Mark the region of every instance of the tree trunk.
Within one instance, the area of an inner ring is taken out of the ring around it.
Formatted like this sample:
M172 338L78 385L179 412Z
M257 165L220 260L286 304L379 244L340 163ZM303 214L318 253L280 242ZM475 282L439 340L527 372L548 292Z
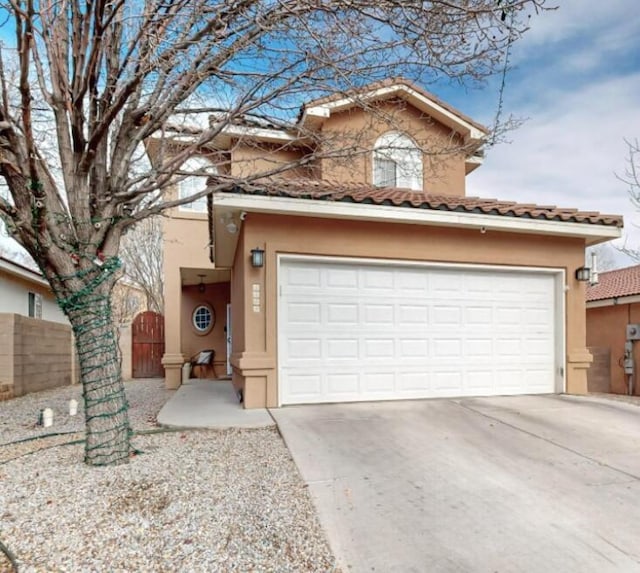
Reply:
M92 466L109 465L128 462L130 453L130 429L127 410L128 406L125 395L121 372L117 342L111 318L110 288L103 283L94 290L88 289L74 294L65 301L66 311L74 330L76 347L79 360L85 407L86 431L85 462Z

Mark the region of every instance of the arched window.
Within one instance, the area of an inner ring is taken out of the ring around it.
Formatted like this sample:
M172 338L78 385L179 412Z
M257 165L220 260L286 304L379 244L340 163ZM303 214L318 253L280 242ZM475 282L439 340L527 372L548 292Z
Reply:
M388 132L379 137L374 146L373 159L373 182L375 186L388 187L408 188L414 190L423 190L423 165L422 152L412 139L402 133L394 132Z
M179 199L189 197L205 189L208 175L215 175L217 172L216 168L207 160L200 157L189 159L183 163L179 170L180 173L196 172L206 170L206 174L202 175L187 176L180 180L179 185ZM194 201L180 206L180 210L196 212L206 213L207 209L207 204L206 197L202 197Z

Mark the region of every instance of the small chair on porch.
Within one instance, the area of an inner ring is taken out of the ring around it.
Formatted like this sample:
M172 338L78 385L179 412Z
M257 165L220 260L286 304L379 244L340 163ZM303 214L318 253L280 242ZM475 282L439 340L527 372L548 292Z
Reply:
M203 350L192 356L189 362L191 367L191 377L202 378L217 378L215 371L214 364L215 350L211 349Z

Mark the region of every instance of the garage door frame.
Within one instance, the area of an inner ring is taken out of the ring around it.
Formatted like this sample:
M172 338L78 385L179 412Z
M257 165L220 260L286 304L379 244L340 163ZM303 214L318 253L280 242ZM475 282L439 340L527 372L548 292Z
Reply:
M349 257L318 255L307 255L278 253L276 269L276 290L277 296L276 315L276 341L277 349L276 353L277 389L278 407L282 406L282 387L280 382L283 378L281 374L283 339L282 311L280 313L281 295L281 269L283 264L289 261L294 261L343 264L357 264L375 266L387 266L441 269L489 271L493 270L503 272L545 274L554 276L555 287L554 291L555 301L554 325L555 339L554 343L555 359L555 393L564 393L566 389L566 335L565 331L566 319L565 289L566 282L565 269L558 268L462 263L452 263L395 259L383 259L360 257Z

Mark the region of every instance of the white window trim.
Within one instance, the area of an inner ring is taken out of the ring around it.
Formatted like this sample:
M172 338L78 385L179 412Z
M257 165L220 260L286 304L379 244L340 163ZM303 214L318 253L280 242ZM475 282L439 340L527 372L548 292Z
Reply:
M375 141L372 157L372 181L375 186L406 188L417 191L422 191L424 187L423 179L424 175L423 157L422 152L414 140L404 133L392 131L383 134ZM377 161L379 158L385 160L395 162L395 178L392 184L386 181L378 181Z
M199 171L205 169L207 170L207 175L203 175L185 176L178 182L178 197L181 199L195 194L202 191L206 188L206 184L207 176L216 174L217 170L211 162L202 157L192 157L184 162L179 170L185 172ZM184 212L205 214L207 211L207 206L206 195L194 201L179 206L179 211Z
M216 321L216 317L215 312L212 306L206 303L200 303L195 306L192 312L191 319L191 324L194 331L197 335L203 336L209 334L215 325ZM210 313L211 319L210 323L206 329L199 328L196 324L196 315L200 309L204 308Z

